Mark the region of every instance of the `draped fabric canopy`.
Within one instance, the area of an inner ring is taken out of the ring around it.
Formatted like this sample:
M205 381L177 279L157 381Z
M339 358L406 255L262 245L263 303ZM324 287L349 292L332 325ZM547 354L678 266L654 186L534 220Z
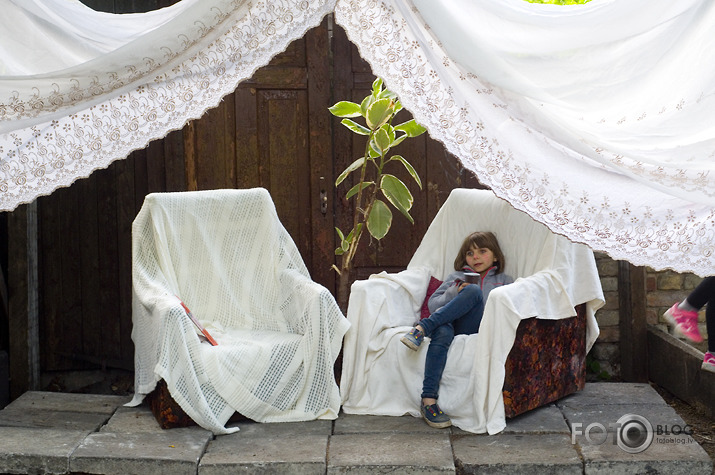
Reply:
M522 0L274 0L265 3L236 0L182 0L174 6L145 14L115 15L95 12L74 0L0 0L3 13L0 46L0 209L9 210L101 168L200 115L331 12L363 56L422 124L499 196L558 233L635 264L705 274L714 274L715 226L715 113L715 3L705 0L593 0L585 5L563 6L530 4Z

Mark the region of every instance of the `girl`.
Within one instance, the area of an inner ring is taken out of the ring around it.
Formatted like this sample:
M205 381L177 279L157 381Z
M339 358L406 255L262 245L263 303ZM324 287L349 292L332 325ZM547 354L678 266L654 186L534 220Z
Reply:
M451 421L447 415L442 412L437 404L439 385L446 362L448 349L455 335L478 333L486 300L490 291L496 287L512 283L513 279L504 273L505 259L494 234L490 232L476 232L469 235L464 241L454 262L455 272L451 273L429 299L428 306L431 313L430 317L423 319L409 332L402 337L401 341L412 350L417 351L426 335L431 340L427 351L421 399L421 413L426 422L433 427L442 428L451 426ZM465 273L479 273L481 282L477 284L471 284L465 281Z

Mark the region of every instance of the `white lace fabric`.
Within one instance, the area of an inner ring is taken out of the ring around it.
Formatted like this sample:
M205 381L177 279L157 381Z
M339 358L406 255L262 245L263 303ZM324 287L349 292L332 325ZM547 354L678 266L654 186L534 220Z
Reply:
M269 194L264 188L246 190L223 190L149 194L133 225L133 323L132 338L135 344L135 398L130 404L137 405L164 378L173 398L195 422L216 434L232 433L236 428L225 428L226 422L235 411L259 422L284 422L336 418L341 405L333 367L349 325L329 291L311 279L295 244L279 220ZM196 328L182 308L180 298L219 344L215 347L201 339Z
M321 21L333 8L334 1L276 0L257 2L234 0L183 0L170 7L146 13L119 15L97 12L75 0L0 0L0 87L0 210L9 210L89 175L174 130L181 129L188 121L198 118L278 53ZM17 39L33 38L32 42Z
M100 169L197 118L331 11L378 76L382 77L420 123L498 195L561 235L634 264L706 275L715 273L715 183L712 175L715 152L715 62L710 60L715 47L715 3L708 0L594 0L582 6L535 5L521 0L279 0L252 2L241 0L183 0L174 6L144 14L118 15L96 13L75 0L0 0L0 104L0 210L10 210ZM20 44L17 31L34 42Z
M558 233L633 264L707 275L715 272L715 186L712 173L715 147L715 63L703 60L715 49L715 3L702 0L671 2L594 0L581 6L536 5L519 0L379 0L349 0L337 2L335 16L359 51L421 124L496 194Z

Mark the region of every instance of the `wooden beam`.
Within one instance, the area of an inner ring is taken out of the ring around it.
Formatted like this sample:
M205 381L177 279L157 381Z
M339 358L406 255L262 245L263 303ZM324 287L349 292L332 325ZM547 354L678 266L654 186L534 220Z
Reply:
M9 335L10 376L10 398L15 399L28 390L39 389L40 381L39 338L38 243L37 201L19 207L8 216L8 248L10 261L8 267Z
M7 290L7 285L4 272L0 267L0 314L4 320L9 314L9 304ZM2 344L1 340L0 344Z
M648 382L648 374L647 332L646 311L646 272L644 267L636 267L625 261L619 261L618 265L619 299L619 310L621 373L623 380L633 382Z

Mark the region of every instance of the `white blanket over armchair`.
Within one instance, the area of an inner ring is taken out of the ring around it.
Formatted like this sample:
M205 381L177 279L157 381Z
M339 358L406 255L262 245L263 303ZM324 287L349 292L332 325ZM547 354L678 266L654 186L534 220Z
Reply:
M349 325L329 291L312 280L295 244L279 220L271 197L264 188L246 190L222 190L149 194L133 224L133 338L135 345L135 398L130 404L136 405L164 379L173 398L195 422L218 435L234 431L223 426L235 411L258 422L279 422L337 418L340 398L333 367ZM200 338L195 327L181 306L179 297L219 343L215 347Z
M431 275L442 281L453 270L453 263L464 237L475 231L491 231L495 233L505 256L507 273L516 279L513 284L492 290L488 299L478 335L458 335L452 343L440 387L439 405L451 418L454 425L469 432L495 434L505 428L505 416L502 392L505 374L504 364L513 344L517 327L522 319L533 317L559 319L575 316L575 305L586 303L587 331L587 352L600 333L593 313L605 303L592 251L587 247L557 235L486 190L455 189L450 195L434 219L405 271L394 274L381 273L353 284L348 309L348 319L352 325L345 337L341 393L345 413L400 416L408 413L418 418L426 349L424 343L418 352L410 351L398 340L418 320Z

